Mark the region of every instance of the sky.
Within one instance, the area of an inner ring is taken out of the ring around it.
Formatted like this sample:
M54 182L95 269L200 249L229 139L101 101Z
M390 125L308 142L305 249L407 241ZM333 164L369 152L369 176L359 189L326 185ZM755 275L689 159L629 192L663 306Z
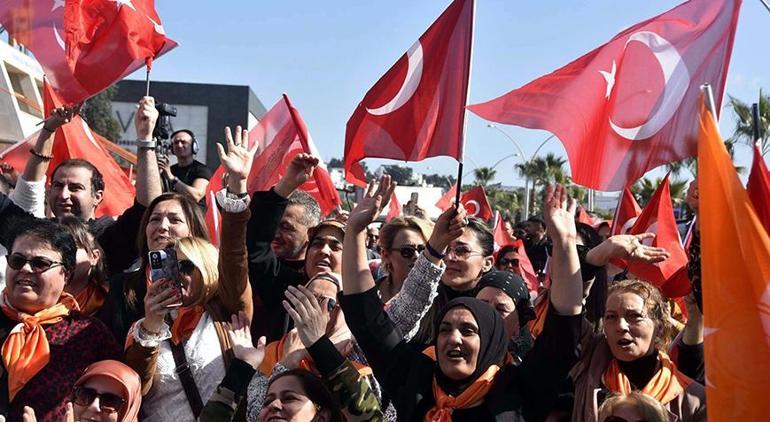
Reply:
M365 93L405 52L449 4L449 0L404 0L370 1L338 0L331 2L303 1L181 1L157 0L156 5L168 35L181 46L155 62L152 76L153 80L242 85L248 85L269 109L285 91L301 114L324 160L343 157L345 124ZM681 2L664 0L573 0L567 1L477 0L470 104L489 100L554 70L608 41L624 28L664 12ZM759 0L747 0L743 2L728 78L727 93L748 103L755 102L760 88L769 89L770 58L766 51L770 14ZM509 139L480 118L468 112L464 169L470 181L473 168L497 165L495 182L520 186L523 182L513 166L529 158L550 133L504 125L497 125L519 144L526 156L522 157ZM457 175L457 161L443 157L407 164L419 172ZM736 163L749 169L752 150L746 146L737 146ZM567 158L561 143L555 138L547 142L537 155L551 152ZM729 109L725 109L720 126L724 137L732 133L734 122ZM385 160L368 160L370 169L382 163L399 163ZM659 169L648 175L657 178L665 174ZM144 79L142 70L129 78ZM218 128L210 128L208 133L220 133Z

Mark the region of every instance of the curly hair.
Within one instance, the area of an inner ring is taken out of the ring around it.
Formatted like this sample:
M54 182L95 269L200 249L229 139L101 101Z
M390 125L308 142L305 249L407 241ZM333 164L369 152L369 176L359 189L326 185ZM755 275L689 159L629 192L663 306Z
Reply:
M672 335L672 328L666 317L666 304L664 299L658 288L647 282L637 279L628 279L613 284L609 289L607 295L608 300L613 294L631 293L635 294L643 300L645 311L647 315L655 324L656 328L654 336L654 345L658 350L662 350L667 346L671 339Z

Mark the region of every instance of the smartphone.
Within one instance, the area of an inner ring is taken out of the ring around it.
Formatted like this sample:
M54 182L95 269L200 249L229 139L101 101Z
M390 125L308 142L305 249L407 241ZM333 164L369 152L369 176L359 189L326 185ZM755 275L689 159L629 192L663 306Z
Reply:
M162 249L149 251L148 255L150 267L150 282L154 283L160 280L167 280L171 282L174 289L181 293L181 287L178 280L180 280L176 252L174 249Z

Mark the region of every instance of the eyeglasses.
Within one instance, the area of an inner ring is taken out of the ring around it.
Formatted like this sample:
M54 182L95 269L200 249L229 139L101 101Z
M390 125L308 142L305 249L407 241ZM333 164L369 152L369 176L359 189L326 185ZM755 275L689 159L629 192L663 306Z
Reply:
M406 259L410 259L414 258L425 249L425 245L418 245L414 246L402 246L404 247L390 249L390 251L398 251L401 256Z
M74 393L73 402L80 406L86 407L91 405L97 397L99 400L99 407L102 413L115 413L120 411L127 401L120 396L110 393L100 393L91 388L80 386L76 386L74 389Z
M197 267L192 261L185 259L178 261L178 268L180 273L183 273L187 275L192 275L193 272Z
M482 252L475 251L467 246L461 245L456 246L448 248L445 255L447 257L455 257L455 259L466 260L472 256L483 256Z
M519 260L514 258L515 259L509 259L503 258L498 261L500 266L504 266L502 267L509 266L518 267L519 265Z
M43 256L39 256L28 258L20 253L14 253L6 257L8 266L15 270L21 270L28 262L33 273L39 274L47 271L54 267L63 265L63 262L55 261Z

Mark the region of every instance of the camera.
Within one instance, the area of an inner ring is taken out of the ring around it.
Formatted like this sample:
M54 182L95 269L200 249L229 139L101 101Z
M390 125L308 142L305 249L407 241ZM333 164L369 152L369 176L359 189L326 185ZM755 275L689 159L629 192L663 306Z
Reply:
M156 103L156 109L159 113L158 120L153 132L153 137L160 140L167 140L173 132L171 121L171 117L177 117L177 108L167 103Z

